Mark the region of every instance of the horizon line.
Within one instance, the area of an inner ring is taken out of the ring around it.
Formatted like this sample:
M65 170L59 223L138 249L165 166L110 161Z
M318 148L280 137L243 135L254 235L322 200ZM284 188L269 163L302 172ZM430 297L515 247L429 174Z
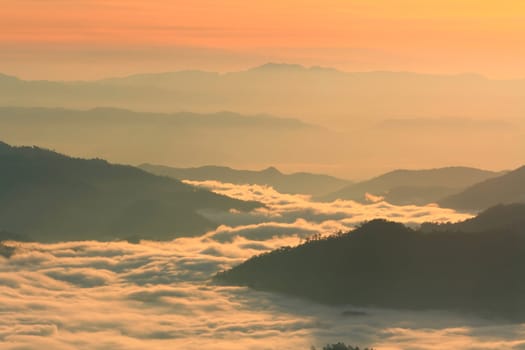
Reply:
M73 79L69 80L63 79L34 79L22 78L16 74L12 74L0 71L0 77L13 78L22 81L35 82L39 81L77 83L86 82L98 82L136 77L184 73L196 73L215 74L221 76L232 74L253 72L259 70L268 69L266 70L287 68L290 69L299 69L307 72L318 71L325 71L340 74L375 74L379 73L390 74L406 74L433 77L452 77L469 76L491 81L524 81L525 77L519 78L493 78L481 73L475 72L461 72L439 73L405 70L390 70L386 69L368 70L356 70L354 71L344 70L330 66L316 65L308 65L297 63L269 61L268 62L234 70L226 70L222 71L218 70L194 69L190 68L173 70L153 71L145 71L113 76L111 75L103 77L91 79Z

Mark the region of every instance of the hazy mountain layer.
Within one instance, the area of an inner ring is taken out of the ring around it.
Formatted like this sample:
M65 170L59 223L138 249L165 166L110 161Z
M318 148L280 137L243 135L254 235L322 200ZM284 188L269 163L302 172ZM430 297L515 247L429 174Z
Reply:
M184 112L169 114L136 112L111 108L98 108L84 111L53 108L24 108L0 107L0 137L12 144L36 144L80 157L101 157L115 162L131 164L151 163L164 164L180 164L184 166L213 163L219 165L242 164L313 164L335 161L340 144L333 132L294 119L273 117L264 115L242 115L230 112L203 114ZM319 148L317 142L322 142L327 148Z
M29 237L39 241L49 241L124 238L134 236L153 239L167 239L183 235L192 235L202 233L218 225L202 216L197 211L204 209L227 211L231 209L248 210L260 205L254 202L243 202L190 186L175 180L150 174L134 167L110 164L100 159L89 160L72 158L50 151L34 147L12 147L4 143L0 144L0 229Z
M281 193L320 195L332 192L341 188L349 184L349 181L325 175L305 173L284 174L277 169L272 167L259 171L241 170L233 169L228 167L212 166L206 166L194 168L176 168L164 166L148 164L144 164L139 167L154 174L168 176L181 180L195 180L199 181L212 180L223 182L238 184L250 184L267 185L272 187Z
M242 264L218 275L217 280L223 283L249 286L256 289L283 293L312 299L324 303L411 309L442 309L477 313L490 317L502 317L521 321L525 320L525 303L522 296L525 291L525 236L522 232L508 231L472 233L451 232L425 233L407 228L401 224L378 220L374 220L349 233L322 239L313 240L293 248L285 247L266 254L253 257Z
M0 134L0 139L17 144L36 143L84 157L101 156L112 161L138 164L146 162L190 167L204 164L225 165L237 168L262 168L273 165L287 172L304 171L329 174L345 178L365 178L395 168L429 168L461 164L477 168L504 169L516 167L522 160L525 147L525 123L522 117L525 110L525 80L492 80L476 75L431 75L397 72L348 73L319 67L307 68L296 65L269 64L249 70L223 74L193 71L140 75L86 82L25 81L6 76L0 76L0 106L38 106L88 109L103 106L108 106L135 110L171 113L179 111L206 113L228 110L246 115L267 114L292 117L337 131L332 133L291 130L279 133L273 128L252 129L245 127L234 130L230 123L227 131L217 123L188 133L178 132L172 128L159 131L152 126L109 128L109 132L74 129L51 125L33 129L33 138L45 131L40 141L35 141L24 132L17 130ZM51 130L60 130L79 138L85 148L96 140L99 146L85 151L63 138L49 138ZM192 148L192 158L186 153Z
M233 110L245 113L261 112L299 116L315 122L328 121L346 125L346 116L376 117L397 116L435 116L491 117L505 115L509 117L521 117L525 109L525 80L491 80L475 74L451 75L434 75L403 72L377 72L349 73L327 68L314 67L306 68L299 65L275 64L270 63L250 70L221 74L213 72L189 71L149 74L140 74L126 77L83 82L24 81L10 76L0 76L0 104L31 106L60 106L76 108L91 108L97 106L109 106L160 111L191 110L202 112L213 112L219 110Z
M521 203L525 203L525 166L524 166L498 177L490 179L472 186L459 193L450 196L439 201L440 206L463 210L476 210L485 209L500 204Z
M476 217L455 223L425 223L421 225L421 229L428 232L439 231L451 231L474 232L503 229L515 231L523 231L525 228L525 203L514 203L516 204L499 205L489 208L478 214Z
M450 194L456 193L469 186L487 179L498 176L498 173L479 169L464 167L449 167L445 168L420 170L396 170L365 181L350 185L340 190L328 195L320 197L321 200L349 199L363 202L367 200L367 194L383 197L389 203L401 205L408 204L424 205L429 203L433 203Z

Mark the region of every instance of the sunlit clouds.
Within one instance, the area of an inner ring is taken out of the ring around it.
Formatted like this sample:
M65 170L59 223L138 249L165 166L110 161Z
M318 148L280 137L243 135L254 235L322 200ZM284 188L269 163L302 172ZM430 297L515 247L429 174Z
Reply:
M0 187L5 222L0 222L0 236L25 241L0 241L0 350L314 350L338 342L381 350L525 350L525 325L470 312L413 309L425 303L424 293L402 303L409 309L385 309L370 306L323 304L301 298L223 284L215 276L261 254L307 250L323 244L319 239L348 232L348 247L328 239L341 254L321 250L299 263L280 261L266 276L286 265L299 268L277 282L290 281L295 291L327 290L332 277L348 283L336 290L340 295L368 283L385 300L408 296L402 289L406 279L414 292L430 279L438 307L449 305L442 291L483 290L482 300L495 301L502 282L478 278L488 271L514 283L512 270L479 252L503 244L502 238L516 239L513 222L502 226L510 232L491 243L492 233L473 243L454 242L420 253L418 237L399 246L409 252L395 255L393 236L405 237L402 228L364 238L352 231L374 218L395 221L415 229L425 222L452 223L470 219L476 215L438 206L478 208L482 195L493 200L495 191L505 195L523 181L511 170L523 166L525 140L525 0L447 0L0 0L0 141L4 146L6 184ZM208 166L205 175L192 178L270 183L274 186L186 180L169 172L170 178L149 174L143 163L183 168ZM469 198L472 185L476 206L454 206L454 196ZM495 226L505 221L497 211L514 216L513 206L496 207ZM477 190L481 176L497 182L494 190ZM445 176L441 185L441 167L467 171ZM480 260L455 258L468 256L460 247L469 247ZM335 263L326 270L318 268L333 254ZM384 263L394 266L398 255L400 269L380 270ZM363 199L364 203L350 200L317 201L339 197ZM514 298L503 297L504 307L512 310ZM490 211L472 224L492 220ZM440 242L447 233L437 230L432 233ZM92 236L100 241L64 241ZM426 205L393 205L386 200L398 203L430 203ZM308 281L303 288L297 282L300 274ZM366 295L369 285L352 295ZM417 273L418 280L397 271ZM440 266L452 266L442 277ZM450 286L444 282L457 269ZM28 146L18 150L4 143ZM477 277L470 283L464 272ZM317 269L321 280L311 278ZM262 287L259 279L249 286Z
M494 324L489 321L443 312L410 312L370 309L359 309L366 314L360 316L344 315L344 311L355 309L351 306L332 307L237 287L217 286L210 281L214 274L238 264L252 256L284 246L295 245L315 233L328 234L351 228L363 221L378 216L413 224L428 220L455 221L469 216L446 209L414 206L398 207L382 202L364 205L348 201L325 203L311 202L307 196L281 194L268 187L252 185L234 185L208 181L195 184L238 198L262 201L266 207L250 214L236 212L224 213L204 212L205 215L220 217L225 224L199 237L179 238L170 242L143 241L139 244L88 241L48 244L6 242L16 250L8 260L0 255L0 346L4 349L164 349L168 348L199 349L307 349L336 341L373 346L380 350L434 350L448 348L485 350L494 349L524 349L525 328L520 325Z
M215 181L184 181L187 183L209 189L217 193L244 200L253 200L265 204L265 208L259 209L254 212L245 214L237 213L218 213L204 210L203 214L215 221L230 226L248 225L247 228L253 230L255 224L260 224L266 227L266 232L270 231L270 223L279 223L276 228L284 223L291 227L308 232L332 233L349 230L366 221L376 218L383 218L404 223L408 225L415 226L424 222L454 222L473 217L469 214L460 213L433 205L423 206L398 206L382 201L378 198L369 204L361 204L353 201L341 200L326 203L312 201L309 197L304 195L282 194L267 186L255 185L239 185L222 183Z
M434 349L452 348L484 350L495 349L523 349L525 330L521 325L498 324L444 312L406 312L371 309L359 309L367 313L362 316L343 316L342 311L353 310L352 306L330 307L235 287L221 287L210 284L209 279L215 272L238 263L249 256L297 240L276 238L254 241L241 236L224 243L216 241L212 235L200 238L183 238L170 242L143 242L139 245L120 242L74 242L54 244L16 243L16 252L10 259L0 258L0 301L2 316L0 323L0 344L3 349L163 349L167 348L202 349L265 349L277 347L287 349L309 349L311 345L320 346L332 341L373 345L379 350Z

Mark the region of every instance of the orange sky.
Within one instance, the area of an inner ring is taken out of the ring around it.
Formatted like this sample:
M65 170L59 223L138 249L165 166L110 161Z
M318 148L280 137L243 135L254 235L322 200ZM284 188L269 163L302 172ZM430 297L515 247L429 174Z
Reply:
M0 72L31 78L77 79L142 72L195 68L217 70L240 69L270 61L328 65L347 70L405 70L440 73L477 72L498 78L525 78L525 5L524 0L323 0L269 0L263 1L227 0L223 1L201 0L184 1L172 0L141 1L133 0L0 0Z

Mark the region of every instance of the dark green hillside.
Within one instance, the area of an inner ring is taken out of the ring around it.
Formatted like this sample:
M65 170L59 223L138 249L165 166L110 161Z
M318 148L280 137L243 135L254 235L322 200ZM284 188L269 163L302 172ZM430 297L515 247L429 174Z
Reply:
M201 209L211 209L226 211L230 209L249 210L259 205L240 201L195 188L172 179L156 176L130 166L114 165L99 159L90 160L71 158L51 151L33 147L12 147L4 143L0 144L0 229L27 236L39 241L124 238L130 236L137 236L153 239L167 239L182 235L191 235L201 233L205 230L216 227L216 223L209 221L197 212Z
M287 247L252 258L240 265L218 275L216 279L222 283L250 286L256 289L283 293L311 299L322 303L409 309L443 309L476 313L489 317L502 317L514 320L525 321L525 234L521 231L493 231L475 234L455 232L426 233L415 231L400 224L381 220L374 220L349 233L309 242L293 248Z

